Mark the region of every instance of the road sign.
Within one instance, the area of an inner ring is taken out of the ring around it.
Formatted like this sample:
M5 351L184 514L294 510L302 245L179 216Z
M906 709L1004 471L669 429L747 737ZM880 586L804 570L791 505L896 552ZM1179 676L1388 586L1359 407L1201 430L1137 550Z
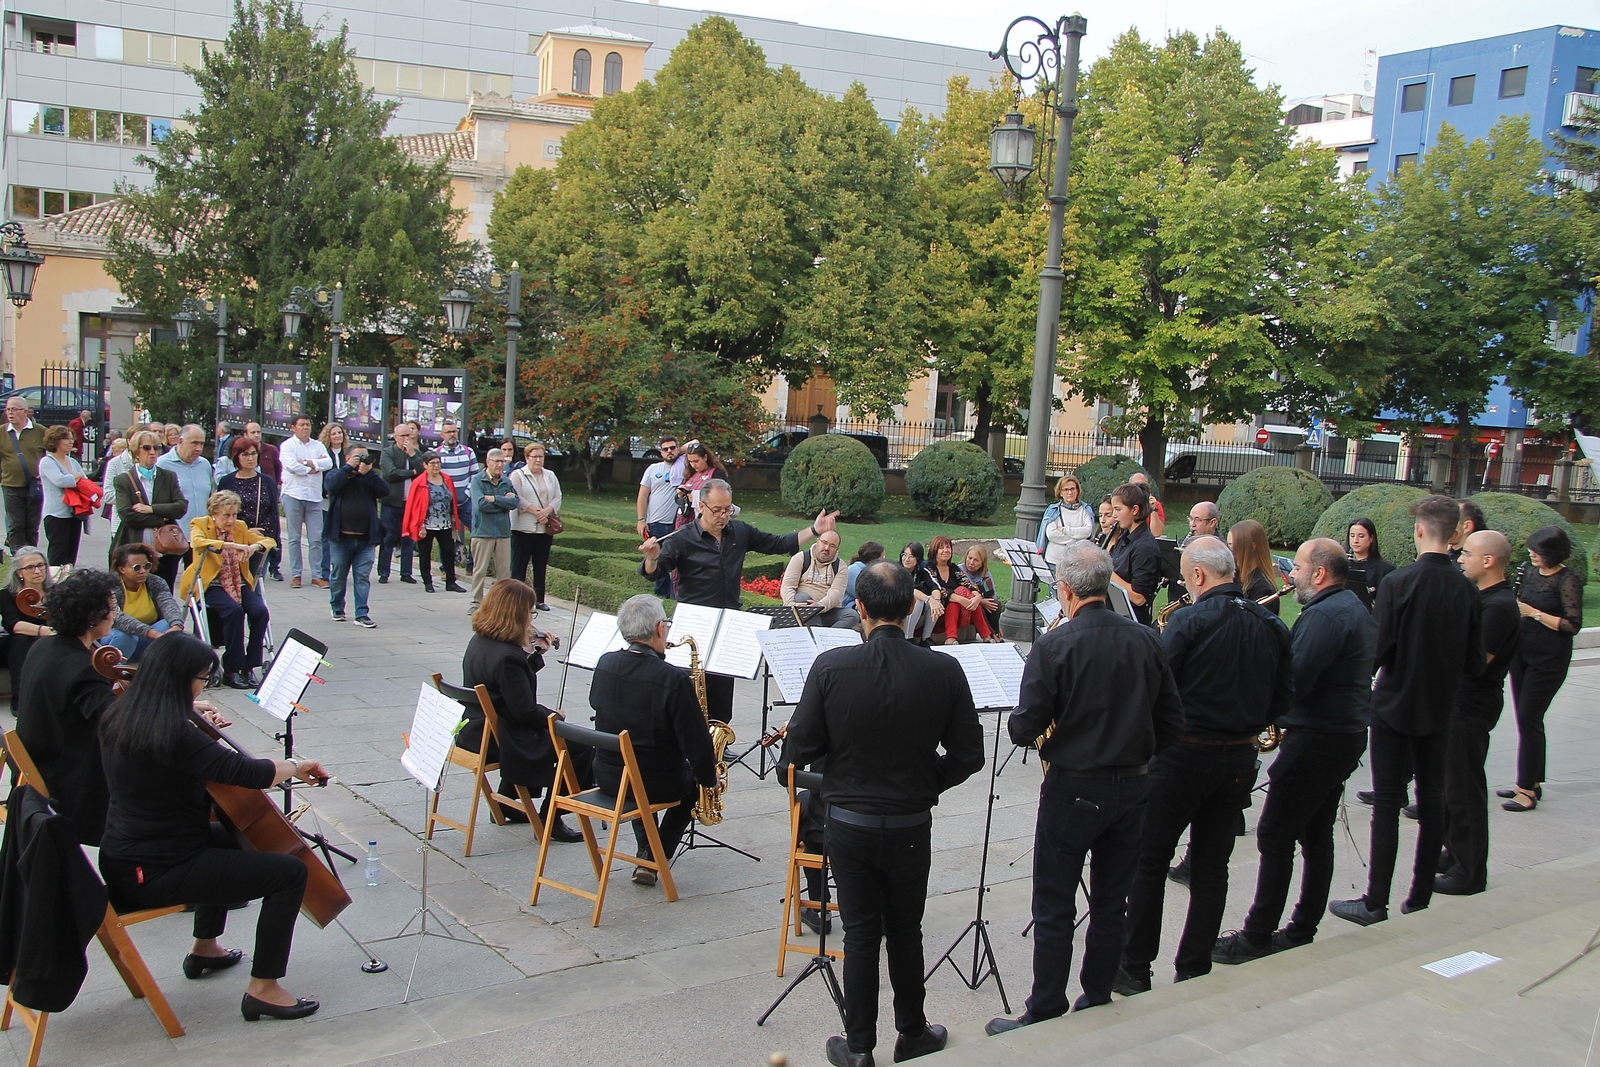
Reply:
M1257 430L1255 436L1255 440L1258 445L1265 445L1269 443L1270 435L1267 429L1263 427Z

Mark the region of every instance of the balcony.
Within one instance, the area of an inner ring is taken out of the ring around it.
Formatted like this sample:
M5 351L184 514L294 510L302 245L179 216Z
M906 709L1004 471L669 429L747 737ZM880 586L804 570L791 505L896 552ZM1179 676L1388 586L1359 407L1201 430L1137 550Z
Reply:
M1565 95L1561 123L1565 127L1575 127L1579 125L1579 118L1586 107L1596 114L1595 117L1600 118L1600 94L1594 94L1573 92Z

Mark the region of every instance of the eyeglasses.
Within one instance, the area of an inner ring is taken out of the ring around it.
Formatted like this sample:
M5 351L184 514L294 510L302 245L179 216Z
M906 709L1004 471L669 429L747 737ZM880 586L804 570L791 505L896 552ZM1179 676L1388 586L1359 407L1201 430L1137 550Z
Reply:
M139 564L129 564L127 568L137 573L146 573L153 569L152 565L145 563Z
M730 516L733 510L732 506L720 507L714 507L706 505L702 507L705 512L713 516L722 517Z
M139 452L159 452L159 446L149 444L143 444L138 447Z
M47 564L43 562L39 562L20 566L17 569L21 571L30 571L43 570L47 568Z
M209 683L210 677L210 671L198 673L193 676L193 680Z
M239 454L239 458L254 457L259 457L259 452L255 450L249 450L247 451L243 451Z

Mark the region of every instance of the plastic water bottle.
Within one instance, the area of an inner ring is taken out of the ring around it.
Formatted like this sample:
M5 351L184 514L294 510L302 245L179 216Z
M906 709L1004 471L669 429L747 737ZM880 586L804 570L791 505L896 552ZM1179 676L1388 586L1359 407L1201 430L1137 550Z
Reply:
M378 886L380 878L380 865L377 854L376 840L369 840L365 869L366 881L367 886Z

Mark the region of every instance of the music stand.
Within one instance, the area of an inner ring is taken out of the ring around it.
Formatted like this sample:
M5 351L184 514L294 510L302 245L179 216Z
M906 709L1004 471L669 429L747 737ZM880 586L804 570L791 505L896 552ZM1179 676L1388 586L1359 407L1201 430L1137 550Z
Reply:
M769 746L764 742L769 729L770 711L785 702L770 700L771 671L769 666L763 661L763 688L761 733L757 740L744 750L725 761L730 769L735 765L741 766L762 780L777 766L775 761L769 765L767 757ZM773 618L771 629L791 628L809 625L810 621L824 610L819 606L793 605L763 605L744 609L750 613ZM753 768L745 762L752 753L758 753L758 766Z
M786 987L757 1020L757 1025L761 1026L787 997L796 988L812 975L821 973L825 987L837 1010L843 1027L845 1020L844 999L840 982L835 972L832 959L827 953L827 932L832 924L829 915L829 871L827 855L824 848L821 870L820 912L822 917L816 953L802 970ZM820 772L797 771L794 785L815 791L821 789L823 776ZM790 916L786 913L783 921L787 923Z

